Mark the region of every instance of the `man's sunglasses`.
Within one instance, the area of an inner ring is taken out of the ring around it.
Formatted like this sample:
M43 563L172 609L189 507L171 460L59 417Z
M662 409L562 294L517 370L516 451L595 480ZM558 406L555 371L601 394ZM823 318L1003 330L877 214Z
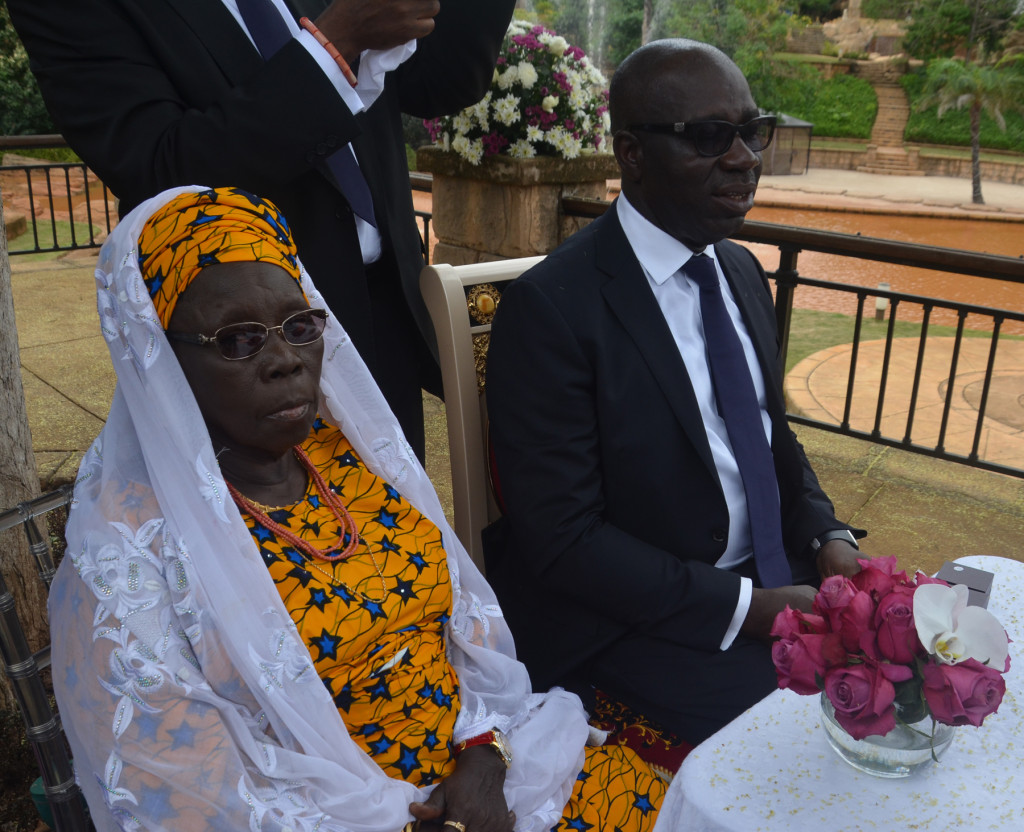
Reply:
M664 123L646 123L630 125L626 130L672 134L692 141L699 155L707 157L717 157L730 150L737 133L752 152L760 152L769 146L772 140L777 120L775 116L761 116L739 125L727 121L713 120L690 122Z
M269 327L259 322L246 322L227 325L216 330L212 336L166 331L168 339L199 345L215 345L222 356L228 360L240 360L256 355L265 347L271 332L278 331L287 343L294 346L308 345L317 342L323 335L329 313L323 309L307 309L287 317L280 325Z

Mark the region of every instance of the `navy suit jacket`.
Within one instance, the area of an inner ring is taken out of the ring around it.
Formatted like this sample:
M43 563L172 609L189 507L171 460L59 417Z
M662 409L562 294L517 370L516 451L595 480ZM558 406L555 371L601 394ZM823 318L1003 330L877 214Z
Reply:
M49 110L70 145L119 198L121 214L166 188L192 184L241 187L275 202L291 223L300 254L322 293L374 369L368 287L351 210L335 184L323 175L325 157L351 141L371 190L384 254L379 274L404 295L422 332L434 350L432 330L417 284L424 261L412 203L400 113L427 118L457 111L478 101L486 92L514 0L445 0L433 33L420 41L415 55L388 76L383 94L368 111L353 116L307 51L295 40L265 62L220 0L7 0L12 20L26 47ZM287 0L297 14L316 18L329 0Z
M567 681L592 656L622 636L644 631L698 650L717 651L737 604L740 577L713 566L727 546L729 514L685 365L647 280L612 208L505 289L494 321L488 358L487 399L496 471L506 514L485 536L486 567L514 631L519 652L539 687ZM815 579L810 539L827 530L842 528L787 423L782 393L779 342L769 285L760 265L748 250L725 240L714 247L755 347L766 384L786 548L797 577Z

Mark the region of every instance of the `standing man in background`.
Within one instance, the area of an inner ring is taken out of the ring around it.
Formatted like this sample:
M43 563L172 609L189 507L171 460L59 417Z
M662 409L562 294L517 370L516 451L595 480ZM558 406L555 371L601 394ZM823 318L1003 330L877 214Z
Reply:
M480 100L486 91L515 0L193 0L7 0L11 18L27 50L49 111L71 147L119 198L121 215L163 189L200 182L241 188L271 199L289 219L305 265L362 354L418 456L424 458L421 386L437 391L441 385L432 330L417 284L424 261L412 203L400 113L426 118L455 112ZM303 16L312 20L326 46L297 22ZM340 263L363 262L362 271L341 270Z

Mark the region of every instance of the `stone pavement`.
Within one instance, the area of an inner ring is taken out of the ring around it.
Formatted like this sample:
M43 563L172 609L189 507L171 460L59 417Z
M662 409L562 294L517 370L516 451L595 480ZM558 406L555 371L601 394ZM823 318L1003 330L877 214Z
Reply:
M871 531L864 550L872 554L896 554L904 567L935 571L944 560L967 554L1002 554L1024 560L1024 481L809 428L797 431L840 518ZM104 423L115 381L104 341L98 333L92 272L96 254L84 252L45 262L12 258L12 280L24 383L40 479L45 489L72 479L82 454ZM970 185L962 180L869 175L834 171L813 171L805 177L766 177L758 201L787 200L784 204L906 213L908 209L947 212L970 211ZM1015 349L1006 351L999 369L1003 392L990 403L988 414L998 421L987 429L983 445L986 452L1006 444L1012 456L999 451L1001 463L1023 466L1024 411L1021 406L1024 372L1024 350ZM843 347L813 355L796 367L788 380L789 394L798 409L837 416L836 378L845 378ZM428 470L450 512L451 501L443 404L427 397ZM1024 221L1024 187L985 182L986 214ZM899 397L907 389L907 363L899 359L889 389L902 391L887 400L885 430L903 434L900 425L890 428L889 419L899 420ZM976 368L972 357L956 380L957 408L970 416ZM944 390L945 379L929 377L922 390ZM916 430L933 430L936 422L915 416ZM873 412L871 405L857 405L856 419ZM872 372L857 370L863 379Z

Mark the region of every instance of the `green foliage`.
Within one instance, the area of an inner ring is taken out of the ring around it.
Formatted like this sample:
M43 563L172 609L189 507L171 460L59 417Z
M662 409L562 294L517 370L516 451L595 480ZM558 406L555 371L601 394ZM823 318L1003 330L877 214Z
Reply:
M643 0L608 0L606 11L605 43L603 53L608 64L616 66L641 44L643 17ZM579 7L585 8L585 3L577 3Z
M1017 0L916 0L912 9L912 21L903 40L904 49L913 57L927 59L965 54L971 59L997 50L1002 39L1009 30L1017 5Z
M915 0L863 0L861 11L862 17L873 19L893 19L900 20L906 18L915 4Z
M660 23L657 32L658 36L683 36L710 43L721 49L734 60L746 76L755 100L763 109L778 110L780 85L793 71L792 66L774 60L775 54L784 50L788 33L805 24L805 20L796 17L797 3L790 0L694 0L687 3L677 3Z
M877 97L870 83L862 79L847 75L838 75L826 80L815 74L811 76L786 80L781 86L780 111L810 122L814 125L814 136L851 138L869 138L877 111Z
M29 69L27 55L14 30L5 4L0 4L0 135L18 135L57 132L45 108L36 82Z
M941 144L959 146L971 146L969 107L947 109L939 118L939 102L935 95L936 90L928 91L928 81L926 72L919 70L904 76L901 80L911 105L911 112L905 136L908 141L932 144ZM997 121L989 112L983 110L981 114L980 147L1024 152L1024 117L1018 108L1004 106L999 109L1005 119L1006 131L1001 130ZM1013 101L1024 104L1024 98L1013 92L1013 77L1006 77L1011 88L1003 93ZM1009 76L1013 70L1002 70Z

